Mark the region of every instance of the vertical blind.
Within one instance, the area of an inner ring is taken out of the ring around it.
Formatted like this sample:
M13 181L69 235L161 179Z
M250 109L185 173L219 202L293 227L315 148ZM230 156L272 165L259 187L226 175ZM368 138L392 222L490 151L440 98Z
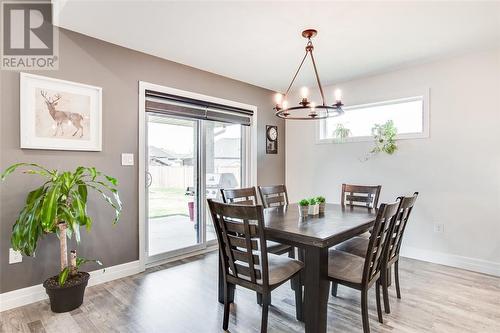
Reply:
M151 112L180 117L208 120L239 124L247 126L251 126L251 118L253 114L252 110L240 108L189 98L152 91L146 89L146 112Z

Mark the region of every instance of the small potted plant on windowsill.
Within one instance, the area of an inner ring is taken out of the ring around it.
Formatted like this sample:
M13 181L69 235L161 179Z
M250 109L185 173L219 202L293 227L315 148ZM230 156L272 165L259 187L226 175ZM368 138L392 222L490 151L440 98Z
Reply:
M324 214L325 210L325 204L326 200L323 196L319 196L317 197L316 198L316 202L318 203L319 207L319 214Z
M299 207L299 214L301 218L307 217L308 214L309 202L307 199L303 199L298 202Z
M88 189L95 190L111 205L115 212L114 224L118 221L122 208L117 189L117 180L103 174L92 167L77 167L74 172L68 171L49 170L37 164L23 163L18 163L7 168L1 175L2 180L18 168L25 167L25 174L37 175L44 178L44 184L28 193L25 203L12 229L11 242L13 249L27 256L34 256L38 241L45 235L49 233L57 233L60 245L60 274L48 278L43 284L49 297L52 312L66 312L78 308L82 303L85 290L90 276L87 272L79 271L80 266L90 261L102 265L99 261L78 257L75 250L71 250L71 259L68 266L67 239L74 237L80 243L80 227L85 226L89 232L93 223L87 212L87 199Z
M315 198L311 198L310 200L309 198L309 205L308 214L311 215L315 215L319 214L319 205L316 200Z

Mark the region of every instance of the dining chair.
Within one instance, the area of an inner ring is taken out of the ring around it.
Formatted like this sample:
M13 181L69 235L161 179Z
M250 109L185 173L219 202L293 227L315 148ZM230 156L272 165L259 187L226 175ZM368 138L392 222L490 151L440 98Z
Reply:
M368 291L374 283L376 286L376 301L378 318L379 322L383 323L380 295L381 277L381 273L384 266L384 254L398 210L399 202L387 204L382 204L377 211L377 216L369 240L366 255L362 257L335 249L329 250L328 267L328 275L330 280L336 285L340 284L361 291L361 306L363 333L370 333L368 311Z
M257 196L256 191L254 187L248 187L250 188L230 189L221 189L221 193L222 199L224 203L234 203L242 205L257 205ZM290 258L295 258L295 252L293 247L288 245L272 241L267 241L267 249L269 253L277 254L279 255L283 254L288 253ZM267 206L264 204L265 208Z
M374 186L358 185L346 184L342 184L341 205L344 206L357 206L366 207L370 209L376 208L378 206L378 202L381 190L381 185Z
M285 185L273 185L269 186L258 186L258 188L262 203L265 208L288 205L289 203L288 197L287 190Z
M365 207L368 209L373 209L377 207L382 186L380 185L372 186L364 185L342 184L341 203L342 207ZM371 229L370 230L359 236L368 239L370 235Z
M304 266L303 262L290 258L269 253L268 254L264 229L264 219L262 206L258 205L254 206L246 205L221 203L208 199L208 204L216 232L218 243L224 282L224 304L223 329L227 331L229 320L229 285L236 285L253 290L262 295L262 308L261 333L267 332L268 313L270 302L271 291L290 279L295 288L296 316L298 320L302 320L302 288L300 284L300 274Z
M394 272L397 298L401 299L399 275L399 264L400 252L403 236L411 213L419 193L415 192L412 196L405 197L405 196L397 197L400 203L395 221L387 247L386 257L384 261L385 266L382 272L381 278L384 302L384 309L386 313L390 313L390 306L388 294L388 289L391 269L394 265ZM369 243L368 239L360 237L355 237L336 246L335 249L362 257L366 256Z

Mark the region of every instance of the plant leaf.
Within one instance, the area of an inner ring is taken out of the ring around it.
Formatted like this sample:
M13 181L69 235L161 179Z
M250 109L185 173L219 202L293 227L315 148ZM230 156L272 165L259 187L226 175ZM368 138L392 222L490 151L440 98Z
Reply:
M84 264L88 263L93 262L101 266L103 265L101 261L97 259L89 259L82 257L77 257L76 262L76 267L77 269Z
M59 276L58 281L60 286L63 286L67 280L69 273L69 267L65 267L59 274Z
M118 183L117 179L106 175L103 176L113 185L116 186L118 185Z
M57 214L58 207L57 202L60 192L60 184L55 184L57 185L52 186L45 196L42 207L42 219L41 223L44 230L50 231L55 224L55 218Z
M33 163L17 163L10 166L4 170L0 177L2 181L9 175L13 172L18 168L22 166L28 166L35 167L41 170L42 170L48 174L50 174L52 173L48 170L37 164Z

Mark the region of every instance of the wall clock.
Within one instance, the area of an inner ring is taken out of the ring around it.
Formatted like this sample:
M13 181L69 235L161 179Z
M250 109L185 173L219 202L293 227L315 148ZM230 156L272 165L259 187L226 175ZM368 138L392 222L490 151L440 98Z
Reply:
M267 125L266 128L266 153L269 154L277 154L278 150L278 130L277 126L271 125Z

